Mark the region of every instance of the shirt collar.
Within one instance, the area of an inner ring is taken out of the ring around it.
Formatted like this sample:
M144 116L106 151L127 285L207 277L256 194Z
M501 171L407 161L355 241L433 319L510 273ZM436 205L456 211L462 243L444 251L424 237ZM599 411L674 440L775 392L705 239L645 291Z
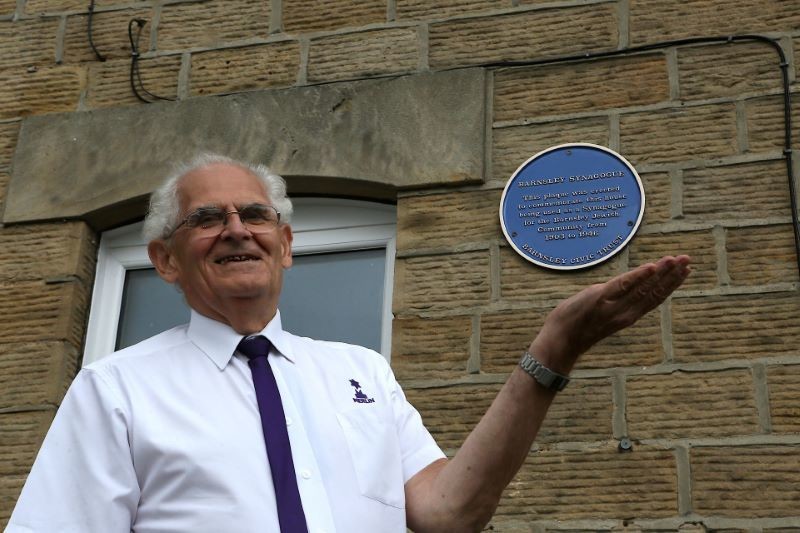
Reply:
M220 370L224 369L230 360L243 336L227 325L207 317L191 309L191 318L187 334L192 343L211 359ZM291 362L294 362L294 355L288 335L282 328L279 310L273 319L259 332L254 335L265 335L272 343L277 352Z

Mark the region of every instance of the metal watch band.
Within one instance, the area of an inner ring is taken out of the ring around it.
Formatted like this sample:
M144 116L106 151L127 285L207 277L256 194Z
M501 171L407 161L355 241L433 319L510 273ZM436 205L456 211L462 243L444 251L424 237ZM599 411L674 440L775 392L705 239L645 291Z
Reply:
M536 360L528 351L525 351L519 364L522 369L536 380L541 385L546 388L557 392L563 390L570 381L568 377L555 372L549 369Z

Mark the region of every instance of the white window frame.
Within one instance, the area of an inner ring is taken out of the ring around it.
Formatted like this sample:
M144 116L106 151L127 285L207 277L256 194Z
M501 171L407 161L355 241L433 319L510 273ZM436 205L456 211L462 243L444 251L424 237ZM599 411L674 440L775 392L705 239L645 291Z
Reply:
M292 251L296 255L380 248L386 249L382 330L381 335L381 352L389 361L391 356L392 297L396 246L396 206L353 200L318 198L299 198L293 200L294 212L291 223L294 237ZM152 267L141 232L142 226L140 222L102 233L99 245L98 257L83 360L83 366L113 352L116 342L126 271Z

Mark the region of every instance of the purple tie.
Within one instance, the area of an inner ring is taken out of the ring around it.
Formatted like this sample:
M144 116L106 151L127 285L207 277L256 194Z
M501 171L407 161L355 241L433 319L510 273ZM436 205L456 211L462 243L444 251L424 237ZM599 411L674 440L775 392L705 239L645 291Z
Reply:
M251 370L262 423L262 428L275 491L280 529L282 533L308 532L298 488L284 412L276 381L268 360L271 343L265 336L247 336L238 344L238 350L248 358Z

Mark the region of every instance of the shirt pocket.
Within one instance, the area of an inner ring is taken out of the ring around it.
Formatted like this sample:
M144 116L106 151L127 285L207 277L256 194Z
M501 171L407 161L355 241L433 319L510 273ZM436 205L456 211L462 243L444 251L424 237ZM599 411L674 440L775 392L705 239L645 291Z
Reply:
M336 414L348 447L361 494L366 497L399 509L405 509L404 485L402 471L402 458L399 444L394 427L383 420L372 409L357 408Z

